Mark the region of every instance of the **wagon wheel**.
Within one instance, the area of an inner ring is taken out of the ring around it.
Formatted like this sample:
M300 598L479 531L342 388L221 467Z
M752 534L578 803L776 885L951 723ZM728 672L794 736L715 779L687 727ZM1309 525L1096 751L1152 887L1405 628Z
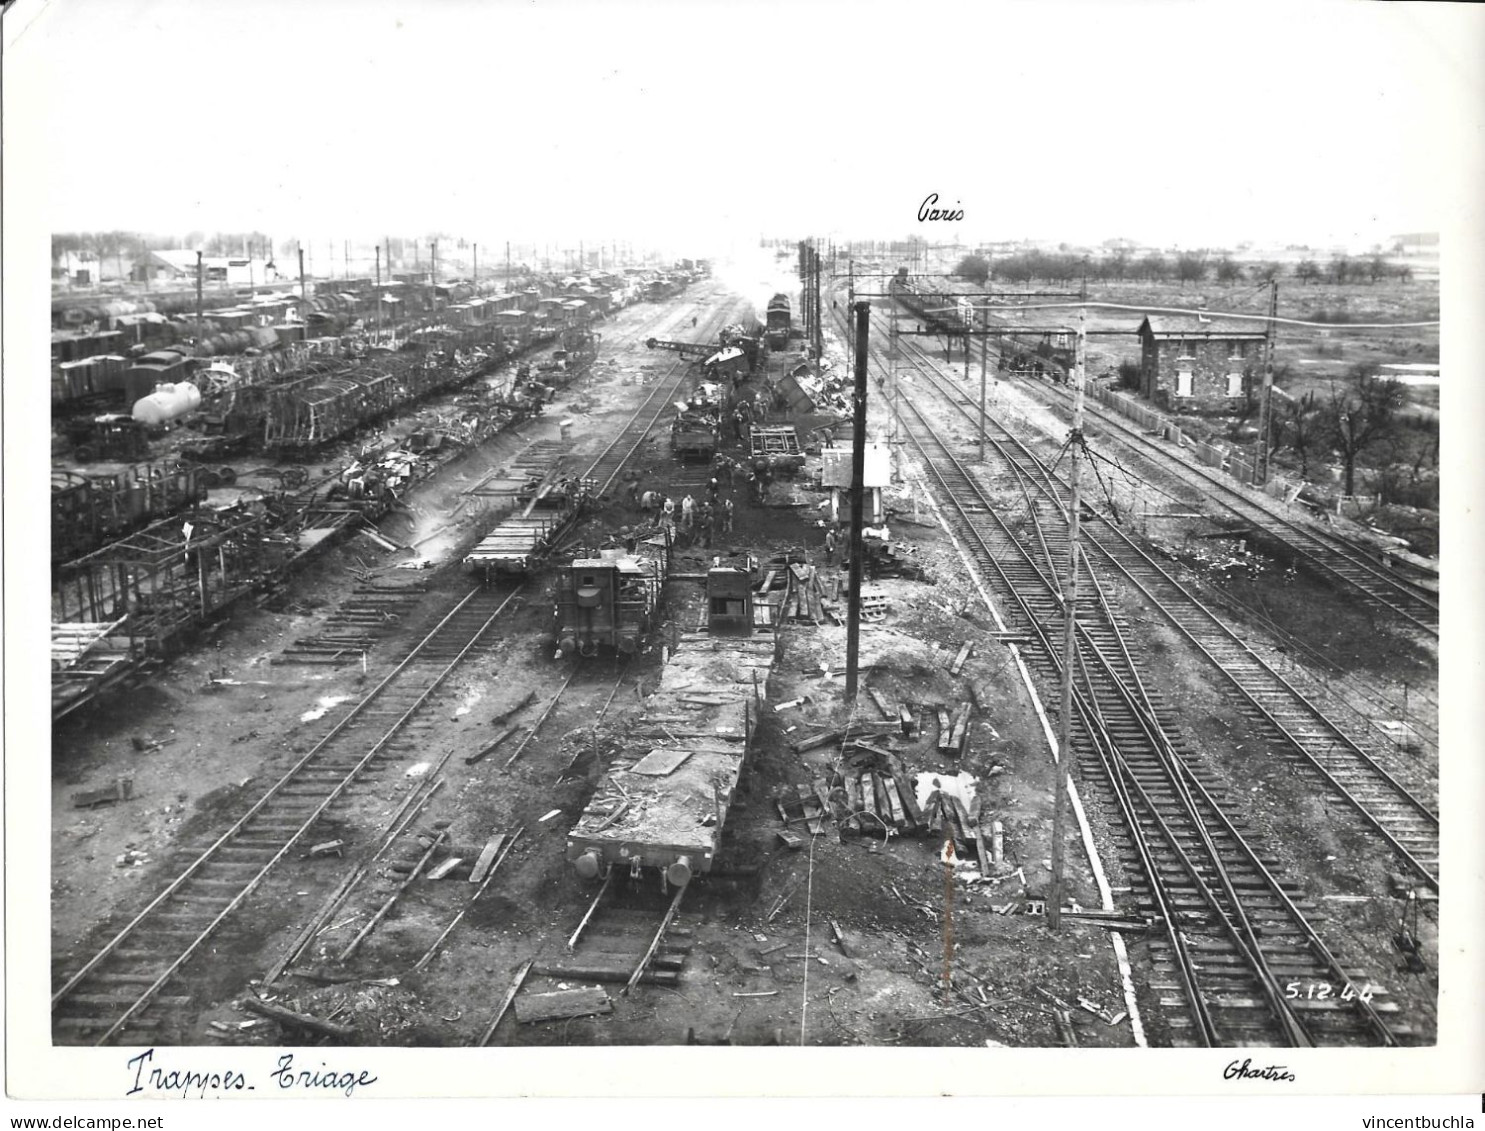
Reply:
M218 482L223 485L230 485L236 482L237 474L234 468L230 466L223 466L217 469L216 474Z
M290 489L301 487L308 482L308 470L301 467L293 467L284 470L281 475L281 482L284 487Z

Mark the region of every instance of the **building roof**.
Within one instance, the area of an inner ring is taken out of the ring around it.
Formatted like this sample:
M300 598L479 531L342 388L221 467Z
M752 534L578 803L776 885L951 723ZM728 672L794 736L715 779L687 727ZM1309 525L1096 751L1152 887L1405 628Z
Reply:
M1206 337L1227 340L1262 340L1265 336L1262 321L1218 316L1194 315L1151 315L1144 318L1137 331L1141 337L1148 333L1157 339Z

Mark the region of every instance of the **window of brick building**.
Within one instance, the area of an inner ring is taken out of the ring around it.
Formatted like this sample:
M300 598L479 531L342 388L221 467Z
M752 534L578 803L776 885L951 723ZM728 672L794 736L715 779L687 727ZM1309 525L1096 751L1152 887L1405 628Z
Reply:
M1226 374L1226 395L1229 397L1237 397L1242 395L1242 372L1234 371Z
M1188 365L1178 367L1176 374L1176 397L1191 397L1193 392L1193 369Z

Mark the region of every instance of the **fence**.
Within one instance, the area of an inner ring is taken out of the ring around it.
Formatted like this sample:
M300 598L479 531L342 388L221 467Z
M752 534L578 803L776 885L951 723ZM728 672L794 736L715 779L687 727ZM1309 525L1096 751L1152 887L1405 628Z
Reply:
M1245 485L1253 485L1255 470L1253 458L1200 441L1188 440L1180 428L1158 412L1108 387L1088 384L1087 391L1104 406L1189 451L1204 465L1220 471ZM1291 488L1297 496L1295 485L1286 480L1276 478L1261 488L1277 498L1292 502ZM1275 482L1284 485L1278 490L1273 489Z

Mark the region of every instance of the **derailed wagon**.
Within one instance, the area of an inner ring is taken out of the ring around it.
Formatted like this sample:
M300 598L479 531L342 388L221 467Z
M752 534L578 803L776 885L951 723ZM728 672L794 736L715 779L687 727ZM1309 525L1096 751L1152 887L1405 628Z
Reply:
M642 715L629 732L631 755L617 759L604 775L594 795L567 837L566 856L582 879L598 879L617 866L636 878L658 872L664 886L681 887L714 868L726 818L752 745L778 646L768 605L754 609L750 570L715 566L707 573L708 631L684 633Z
M665 528L647 537L633 539L631 545L606 548L580 555L559 571L554 612L557 658L596 656L602 652L632 654L641 649L655 625L669 562L670 538Z

